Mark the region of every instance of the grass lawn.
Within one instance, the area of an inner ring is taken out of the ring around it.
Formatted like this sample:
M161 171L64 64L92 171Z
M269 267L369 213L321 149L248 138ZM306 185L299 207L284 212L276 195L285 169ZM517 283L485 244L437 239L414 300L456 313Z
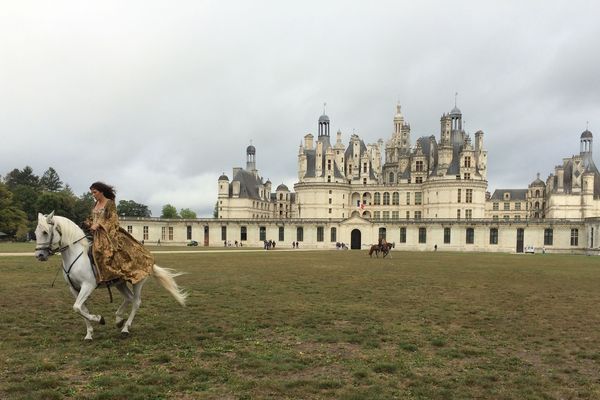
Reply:
M181 308L151 279L144 288L144 301L128 339L121 339L112 317L118 304L109 304L106 289L95 291L87 308L106 317L107 326L95 326L94 341L86 344L84 323L71 309L73 301L61 277L54 288L49 287L60 263L57 257L44 264L27 257L0 257L3 278L0 287L0 395L2 399L451 399L600 399L600 289L600 261L598 257L555 255L526 255L462 253L426 253L392 252L394 259L369 259L365 251L156 254L158 264L189 273L178 280L191 292L188 308Z

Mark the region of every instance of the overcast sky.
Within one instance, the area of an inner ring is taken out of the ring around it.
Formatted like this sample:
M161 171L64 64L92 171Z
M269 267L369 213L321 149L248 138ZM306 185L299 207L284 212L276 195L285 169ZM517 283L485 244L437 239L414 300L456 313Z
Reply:
M579 153L579 138L589 120L589 130L595 134L594 152L597 165L600 160L600 2L594 1L307 1L199 1L109 1L3 1L0 11L0 175L29 164L39 176L51 165L79 196L96 179L116 186L118 199L132 200L148 205L156 217L164 204L195 210L199 216L211 216L217 193L217 178L224 172L231 178L232 167L246 165L245 148L253 141L259 173L276 187L282 181L291 188L296 180L298 145L306 133L317 134L317 122L326 101L333 137L341 129L346 145L353 130L368 143L391 138L396 103L400 101L405 118L411 125L412 143L420 136L439 135L439 117L452 109L456 92L468 133L484 130L489 161L488 178L490 191L500 188L526 188L539 171L544 180L564 158Z

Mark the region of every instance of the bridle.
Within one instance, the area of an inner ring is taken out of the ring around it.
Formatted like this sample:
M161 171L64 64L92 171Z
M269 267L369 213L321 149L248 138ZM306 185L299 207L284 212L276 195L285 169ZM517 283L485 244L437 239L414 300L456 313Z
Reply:
M85 235L79 239L78 239L71 243L64 245L66 246L61 246L62 238L62 234L58 225L56 227L54 221L47 221L48 225L50 225L50 236L49 241L42 243L37 245L35 249L37 251L47 251L50 257L55 254L59 253L65 250L72 245L77 243L86 238ZM55 231L61 236L58 242L58 247L52 248Z

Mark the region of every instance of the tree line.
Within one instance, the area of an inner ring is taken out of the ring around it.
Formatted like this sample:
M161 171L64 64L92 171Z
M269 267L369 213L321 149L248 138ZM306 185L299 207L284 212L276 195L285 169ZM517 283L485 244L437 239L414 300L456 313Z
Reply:
M40 176L36 175L30 165L20 169L16 168L7 173L4 177L0 176L0 232L9 238L22 241L28 240L32 237L37 224L37 213L47 214L53 211L57 214L68 218L80 225L88 218L95 201L89 192L76 196L70 186L64 183L55 169L50 167ZM138 203L132 200L120 200L117 205L117 212L120 217L151 217L151 211L146 205ZM188 209L182 209L178 212L174 206L168 204L163 206L161 218L182 218L191 219L196 218L196 213Z

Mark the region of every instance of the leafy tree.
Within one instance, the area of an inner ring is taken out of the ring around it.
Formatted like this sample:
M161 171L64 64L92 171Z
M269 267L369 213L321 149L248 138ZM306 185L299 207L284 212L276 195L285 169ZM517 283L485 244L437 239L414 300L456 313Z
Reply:
M26 237L28 224L27 217L25 213L13 204L13 194L8 190L7 186L0 182L0 231L18 239L25 239Z
M215 204L213 212L213 216L214 218L218 218L219 217L218 208L218 200Z
M36 205L39 194L39 190L34 187L32 187L25 185L19 184L12 188L11 190L13 194L13 200L15 205L20 209L26 213L28 220L32 222L37 221L37 216L38 210Z
M162 209L162 213L161 218L170 219L175 219L180 218L175 207L169 204L166 204Z
M40 179L37 175L33 174L32 167L26 166L23 170L15 169L8 173L5 178L5 181L8 187L11 191L17 186L22 185L33 188L38 189L40 183Z
M39 195L36 204L37 211L46 214L54 211L58 215L66 217L72 220L77 219L73 212L75 206L76 198L63 191L64 192L44 192Z
M124 217L151 217L151 212L147 206L143 204L137 203L131 200L120 200L117 206L117 212L119 216Z
M76 199L74 205L72 213L74 222L80 225L90 216L92 208L94 207L95 202L90 192L86 192Z
M57 192L63 189L63 183L60 179L58 174L54 168L50 167L43 175L39 181L40 187L43 190L53 192Z
M184 208L186 209L181 209L179 214L181 218L186 219L195 219L197 218L197 214L193 211L188 208Z

